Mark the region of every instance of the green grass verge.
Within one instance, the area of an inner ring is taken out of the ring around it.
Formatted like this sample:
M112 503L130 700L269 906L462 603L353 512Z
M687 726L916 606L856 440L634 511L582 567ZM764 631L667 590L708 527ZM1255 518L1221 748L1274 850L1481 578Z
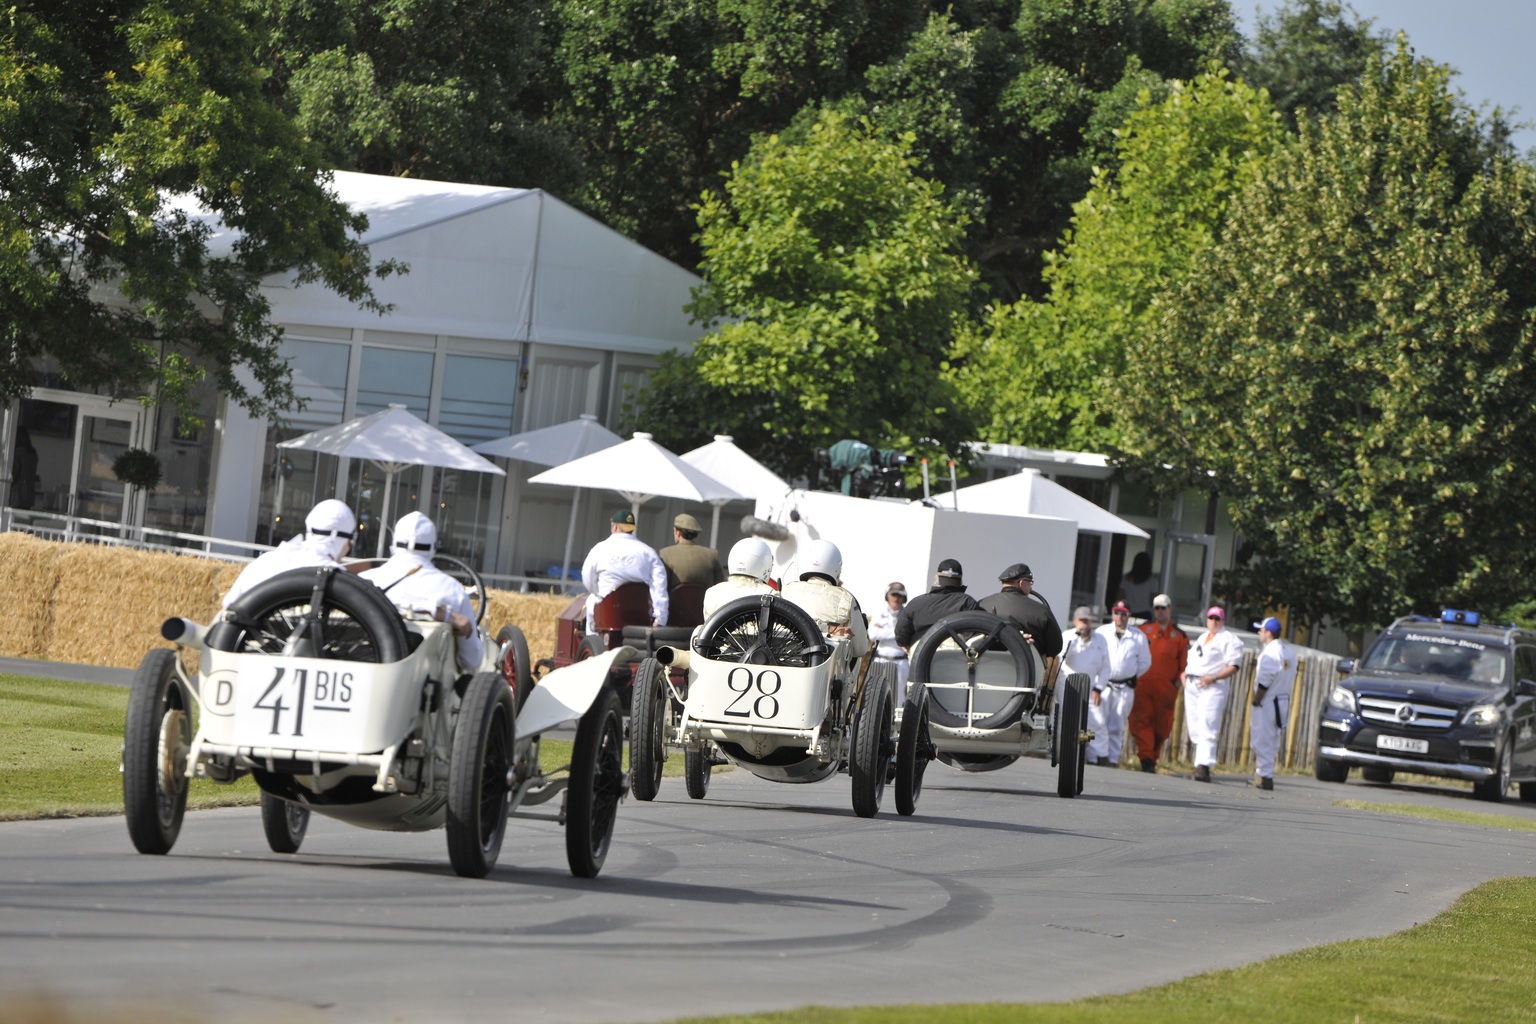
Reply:
M1536 831L1536 819L1474 811L1407 804L1388 804L1349 799L1333 801L1333 806L1350 809L1392 814L1446 822L1528 831Z
M942 1006L891 1006L844 1009L814 1007L776 1014L691 1019L677 1024L931 1024L1166 1024L1170 1022L1282 1024L1420 1022L1442 1024L1536 1021L1536 927L1536 878L1507 878L1479 885L1437 918L1386 938L1350 941L1301 951L1236 969L1213 972L1125 995L1046 1004L966 1004Z
M86 683L76 683L0 674L0 820L109 815L122 813L121 749L128 696L127 688ZM189 808L259 804L261 794L249 776L227 785L194 778L189 793ZM547 771L570 763L571 741L546 738L540 744L540 763ZM665 775L682 776L683 756L674 750L665 765Z

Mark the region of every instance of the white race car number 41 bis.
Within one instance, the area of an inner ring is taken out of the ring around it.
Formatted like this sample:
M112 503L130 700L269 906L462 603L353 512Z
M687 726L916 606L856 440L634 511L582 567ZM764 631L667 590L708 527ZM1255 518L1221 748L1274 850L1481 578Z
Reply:
M320 659L263 657L242 659L238 669L215 671L206 680L203 696L205 710L214 715L231 715L233 728L229 740L242 747L282 747L311 750L344 751L366 750L378 741L368 738L371 701L376 689L374 675L379 666Z

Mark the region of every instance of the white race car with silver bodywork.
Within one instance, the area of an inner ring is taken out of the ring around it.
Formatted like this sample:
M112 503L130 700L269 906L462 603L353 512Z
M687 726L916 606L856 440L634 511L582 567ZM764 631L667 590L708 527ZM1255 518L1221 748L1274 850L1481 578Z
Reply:
M1086 730L1089 680L1085 674L1068 674L1056 685L1058 673L1054 657L1049 668L1013 623L983 611L968 611L945 617L928 630L912 648L908 698L902 711L902 743L905 750L909 730L921 758L921 735L931 735L932 756L957 769L973 772L998 770L1024 756L1047 757L1057 772L1057 795L1070 798L1082 792L1086 747L1093 734Z
M763 779L785 783L821 782L844 770L852 777L852 804L857 815L871 817L878 811L895 755L894 671L871 657L853 659L847 638L824 636L804 609L774 594L740 598L723 606L696 632L688 651L664 647L637 667L631 717L631 768L637 797L654 798L669 747L683 749L688 795L700 799L707 793L712 751L717 750L731 763ZM910 778L896 773L896 787L906 806L916 804ZM687 670L686 686L675 685L668 670L673 665Z

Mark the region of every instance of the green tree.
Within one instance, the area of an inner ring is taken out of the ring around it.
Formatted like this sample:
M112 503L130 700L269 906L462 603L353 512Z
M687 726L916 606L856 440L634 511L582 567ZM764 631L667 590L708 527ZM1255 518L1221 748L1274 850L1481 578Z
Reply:
M1046 258L1046 298L995 306L962 347L967 357L957 375L986 440L1093 451L1109 450L1116 440L1113 411L1119 382L1162 354L1147 341L1154 331L1154 299L1187 276L1197 255L1213 243L1234 193L1259 176L1283 132L1266 96L1215 70L1174 86L1160 103L1144 90L1141 108L1124 124L1114 169L1100 168L1088 193L1077 205L1060 249Z
M1339 87L1358 81L1372 59L1383 57L1392 41L1372 31L1373 20L1360 18L1349 5L1332 0L1289 0L1276 12L1258 14L1253 38L1247 41L1241 58L1234 66L1238 75L1256 88L1265 89L1292 127L1299 111L1320 115L1332 112Z
M257 60L271 73L264 86L336 168L380 174L522 186L539 185L564 193L577 189L583 176L576 147L545 117L553 52L547 0L246 0L261 27Z
M786 473L803 469L809 450L849 436L884 447L955 452L971 436L943 373L955 330L968 310L975 271L959 253L965 224L940 198L941 187L914 174L912 157L902 148L879 140L835 112L826 112L800 144L769 136L735 170L722 195L707 196L699 209L705 280L691 310L699 320L715 325L688 356L669 360L635 409L638 424L677 445L725 427Z
M1359 84L1341 89L1335 115L1301 119L1299 135L1235 201L1222 238L1199 258L1196 272L1159 306L1154 343L1163 355L1124 380L1117 409L1125 458L1142 467L1170 465L1177 480L1211 484L1230 497L1234 523L1253 547L1259 561L1237 581L1248 595L1289 604L1310 618L1327 616L1359 629L1381 624L1396 614L1446 603L1493 608L1528 596L1536 470L1529 439L1536 424L1536 177L1489 126L1452 97L1448 69L1419 60L1402 41L1388 58L1372 61Z
M0 12L0 325L0 396L25 395L37 364L50 361L72 385L189 404L191 386L211 369L221 391L259 413L288 407L292 399L288 367L276 354L279 335L258 286L262 276L283 271L302 283L319 282L351 300L378 309L369 287L371 257L354 235L367 225L328 194L316 153L261 92L262 74L251 62L252 40L233 0L26 0ZM238 236L219 240L188 200L215 214ZM248 390L237 370L250 371L257 386Z

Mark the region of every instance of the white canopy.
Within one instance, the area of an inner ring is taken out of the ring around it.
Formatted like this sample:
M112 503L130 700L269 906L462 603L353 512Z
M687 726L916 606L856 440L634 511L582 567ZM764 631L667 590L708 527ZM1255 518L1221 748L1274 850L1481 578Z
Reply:
M388 409L278 443L277 447L319 452L347 458L365 459L377 465L386 477L384 496L381 504L377 554L384 554L384 523L389 521L390 503L395 475L410 465L423 465L504 475L504 471L445 433L419 419L402 405L392 404Z
M538 474L530 479L531 483L615 490L637 506L656 496L673 497L702 502L739 499L744 496L683 460L654 441L649 433L636 432L630 440Z
M531 483L614 490L620 493L636 507L655 496L675 497L704 502L733 500L743 496L712 478L655 442L649 433L636 432L632 439L545 471L530 478ZM568 572L575 528L576 506L574 500L562 570L562 580Z
M958 508L963 511L999 514L1027 514L1075 520L1080 531L1117 534L1148 538L1146 532L1060 485L1042 476L1038 470L1027 469L1017 474L961 488L955 493Z
M558 466L621 443L622 438L599 423L595 415L584 413L574 420L473 445L474 451L484 455L531 462L547 466Z
M737 446L730 435L715 435L714 441L682 455L683 460L747 498L754 499L779 499L791 489L787 483ZM711 548L717 544L720 507L726 499L712 500L713 510L710 543Z

